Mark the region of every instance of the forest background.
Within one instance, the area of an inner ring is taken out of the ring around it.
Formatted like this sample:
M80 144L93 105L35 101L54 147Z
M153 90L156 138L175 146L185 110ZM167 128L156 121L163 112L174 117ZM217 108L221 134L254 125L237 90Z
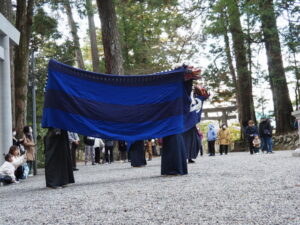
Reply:
M210 92L209 107L237 105L238 125L243 128L249 119L258 120L264 115L274 119L277 134L287 133L293 130L294 119L290 113L300 105L299 70L300 32L300 0L294 0L114 0L1 0L0 12L17 27L21 34L20 45L11 47L12 63L12 80L13 124L21 134L22 127L33 122L32 89L36 91L38 135L40 141L44 133L40 126L43 104L43 94L47 76L47 63L52 58L69 65L96 72L118 74L145 74L170 69L179 64L187 63L201 68L203 78L201 82Z

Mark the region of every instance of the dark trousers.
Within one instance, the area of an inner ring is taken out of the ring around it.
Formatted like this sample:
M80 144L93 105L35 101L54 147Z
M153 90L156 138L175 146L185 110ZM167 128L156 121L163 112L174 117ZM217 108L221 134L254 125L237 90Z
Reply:
M250 137L248 140L248 144L250 152L250 154L253 154L255 151L255 147L254 149L253 143L254 137Z
M126 151L119 151L120 159L121 160L126 160Z
M95 150L95 163L101 164L100 163L100 151L101 153L100 147L96 147Z
M224 151L225 155L227 155L228 151L228 145L220 145L220 154L222 155Z
M113 156L113 146L105 146L105 161L108 163L110 163L114 161Z
M29 168L29 174L32 174L33 165L33 161L27 161L27 164Z
M11 177L7 175L0 175L0 182L3 182L4 184L8 184L12 183L12 177Z
M77 144L73 143L71 145L71 150L72 164L73 168L76 168L76 154Z
M22 165L18 167L15 171L15 175L17 182L19 179L23 179L23 176L24 170Z
M215 154L215 141L208 141L208 152L210 156L214 156Z

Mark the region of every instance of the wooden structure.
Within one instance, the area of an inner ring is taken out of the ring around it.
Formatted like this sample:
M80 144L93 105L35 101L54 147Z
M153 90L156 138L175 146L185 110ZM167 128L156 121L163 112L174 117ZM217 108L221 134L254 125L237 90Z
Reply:
M230 106L228 107L223 107L209 108L203 109L203 114L201 120L216 120L222 122L222 124L227 124L227 121L230 119L237 119L237 116L235 115L231 115L231 113L237 110L237 106ZM223 114L220 116L212 116L208 114L217 113L220 112Z
M12 144L12 108L11 101L12 103L11 94L11 82L10 59L10 41L15 44L19 44L20 35L19 31L0 13L0 164L2 164L4 160L3 154L7 153L8 149Z

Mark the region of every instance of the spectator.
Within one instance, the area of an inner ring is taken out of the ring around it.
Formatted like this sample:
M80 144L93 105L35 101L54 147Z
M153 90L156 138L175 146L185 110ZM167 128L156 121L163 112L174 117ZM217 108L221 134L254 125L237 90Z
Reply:
M17 133L15 128L14 127L12 132L13 140L13 145L17 146L19 148L20 152L21 155L25 154L25 150L23 145L23 141L25 140L21 139L18 139L17 137Z
M33 163L35 159L35 144L33 138L32 132L32 128L29 126L25 126L23 130L24 134L24 140L23 144L25 148L26 152L27 163L29 168L29 175L27 176L31 176L33 175L32 173Z
M15 176L17 181L24 178L23 173L24 175L24 170L22 165L25 163L26 163L26 156L25 154L21 156L20 157L20 152L17 146L13 145L14 146L11 146L9 150L9 154L11 155L13 160L12 163L14 165L15 169Z
M149 138L146 142L146 154L148 154L148 161L151 161L152 159L152 153L153 155L152 149L153 151L152 146L152 140L150 139Z
M207 137L208 147L208 152L209 156L215 156L215 142L217 138L217 134L216 132L213 124L209 124L208 127Z
M259 153L259 149L261 144L261 142L258 135L255 135L253 142L254 151L257 155Z
M224 151L225 155L229 154L228 153L228 147L231 142L231 138L230 135L231 137L229 130L227 128L226 124L223 124L221 127L221 128L218 133L218 142L220 146L220 155L222 155Z
M100 138L95 138L94 148L95 154L95 163L101 164L100 163L100 153L103 152L104 147L104 143L102 139Z
M95 156L94 149L95 139L94 137L84 136L85 152L85 165L87 165L88 159L89 157L92 163L92 165L95 165Z
M73 171L77 171L79 170L76 165L76 149L78 148L80 141L78 134L73 132L68 132L68 137L70 145L72 161L73 169Z
M203 139L203 134L199 128L197 127L198 134L200 139L200 155L203 156L203 147L202 143Z
M0 167L0 180L1 184L2 182L6 184L15 183L19 183L16 181L15 174L15 167L12 162L13 162L13 156L11 154L7 154L6 156L5 154L5 160L4 164Z
M267 151L267 153L273 153L272 148L272 129L273 129L270 123L270 120L266 118L262 118L262 119L259 125L259 135L262 140L262 149L263 151Z
M251 154L253 154L255 152L253 144L254 137L257 135L258 135L258 130L256 126L255 125L253 120L249 120L248 125L246 128L245 132L249 147L250 153Z
M113 154L113 144L114 146L113 140L105 140L105 159L106 163L112 163L114 161Z

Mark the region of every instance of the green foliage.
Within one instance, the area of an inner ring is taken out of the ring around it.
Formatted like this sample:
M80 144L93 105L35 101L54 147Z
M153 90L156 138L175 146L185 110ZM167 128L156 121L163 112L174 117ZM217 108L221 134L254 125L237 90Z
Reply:
M147 73L166 69L176 62L180 62L183 57L192 55L196 49L187 49L185 46L187 42L191 42L193 35L188 33L179 34L180 29L184 29L190 27L191 21L179 9L177 1L164 1L150 0L138 1L128 0L126 1L120 1L120 4L117 4L117 9L119 29L121 37L125 62L125 67L126 73L132 74L137 73Z

